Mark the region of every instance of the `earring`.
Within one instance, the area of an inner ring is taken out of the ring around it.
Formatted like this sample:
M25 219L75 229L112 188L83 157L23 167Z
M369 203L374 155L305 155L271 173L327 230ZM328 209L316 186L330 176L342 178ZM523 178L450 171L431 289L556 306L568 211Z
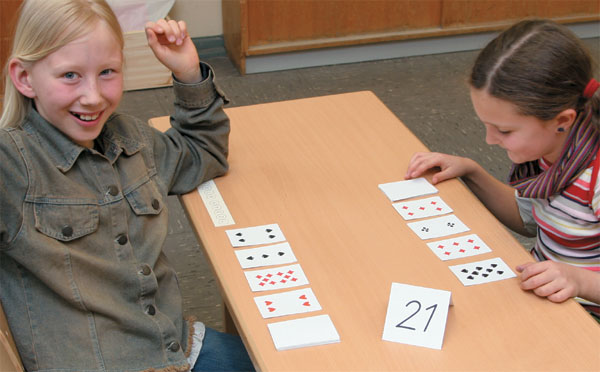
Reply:
M566 130L562 127L560 127L556 130L559 132L563 132Z

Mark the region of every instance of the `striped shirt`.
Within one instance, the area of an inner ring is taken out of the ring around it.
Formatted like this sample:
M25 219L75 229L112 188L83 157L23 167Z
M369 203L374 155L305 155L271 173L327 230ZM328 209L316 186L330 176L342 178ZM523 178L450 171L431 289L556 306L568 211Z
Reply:
M537 261L551 260L565 263L600 273L600 157L597 153L589 167L582 172L579 177L559 194L551 196L547 199L536 199L524 198L517 196L517 201L523 222L528 230L537 234L536 243L531 252ZM592 312L600 314L600 306L578 298L577 300L588 308ZM543 170L548 169L551 165L542 159L538 162Z

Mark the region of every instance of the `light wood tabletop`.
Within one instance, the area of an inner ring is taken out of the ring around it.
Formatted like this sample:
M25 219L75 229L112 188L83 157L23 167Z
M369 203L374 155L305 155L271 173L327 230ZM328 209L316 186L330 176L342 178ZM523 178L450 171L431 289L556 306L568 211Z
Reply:
M214 181L234 220L235 225L215 227L198 193L194 191L180 198L217 276L223 298L257 368L264 371L307 370L600 370L600 327L573 299L557 305L520 289L516 278L474 286L464 287L448 266L499 257L511 267L533 260L520 244L487 210L459 180L452 180L436 185L440 196L461 220L492 249L491 253L449 261L439 260L427 246L427 242L441 239L421 240L396 211L377 184L402 180L412 153L428 150L372 92L352 93L226 109L232 128L230 139L230 172ZM262 319L253 298L271 292L252 292L224 230L279 223L323 309L317 312L269 319ZM449 309L442 349L438 350L381 340L391 286L394 282L451 291L453 304ZM281 351L276 350L267 327L268 323L322 314L330 316L340 336L341 343ZM168 117L152 118L150 124L164 131L169 127Z

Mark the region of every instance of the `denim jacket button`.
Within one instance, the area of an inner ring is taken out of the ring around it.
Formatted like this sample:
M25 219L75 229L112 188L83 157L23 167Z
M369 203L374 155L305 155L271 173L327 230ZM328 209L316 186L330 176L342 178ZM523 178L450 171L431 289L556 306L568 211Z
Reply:
M153 199L152 202L152 207L156 210L158 210L160 207L160 203L157 199Z
M73 235L73 228L71 226L67 225L64 225L61 231L64 237L69 237Z
M110 195L115 196L119 193L119 189L114 185L112 185L108 187L108 191Z
M155 315L156 311L155 307L152 305L150 305L146 308L146 312L147 314L152 316Z
M152 271L150 267L147 265L143 265L141 271L142 274L146 276L150 275Z
M127 235L126 234L122 234L117 237L117 242L121 245L123 245L127 243L128 241Z
M176 352L179 351L180 347L180 346L179 342L175 341L173 341L168 345L167 349L172 352Z

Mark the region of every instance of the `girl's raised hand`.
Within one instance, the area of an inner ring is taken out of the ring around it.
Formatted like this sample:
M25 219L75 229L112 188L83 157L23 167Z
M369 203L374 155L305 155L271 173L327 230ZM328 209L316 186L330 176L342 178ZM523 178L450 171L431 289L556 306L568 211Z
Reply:
M199 60L195 46L192 41L187 32L187 27L184 21L178 21L161 19L156 22L148 22L145 27L148 44L159 61L173 72L174 76L181 82L186 83L196 83L202 79L199 64Z
M466 158L439 153L419 152L414 154L409 163L405 178L406 179L412 179L420 176L427 171L433 168L438 168L441 170L432 176L432 183L435 184L451 178L461 177L465 175L471 170L473 161Z

